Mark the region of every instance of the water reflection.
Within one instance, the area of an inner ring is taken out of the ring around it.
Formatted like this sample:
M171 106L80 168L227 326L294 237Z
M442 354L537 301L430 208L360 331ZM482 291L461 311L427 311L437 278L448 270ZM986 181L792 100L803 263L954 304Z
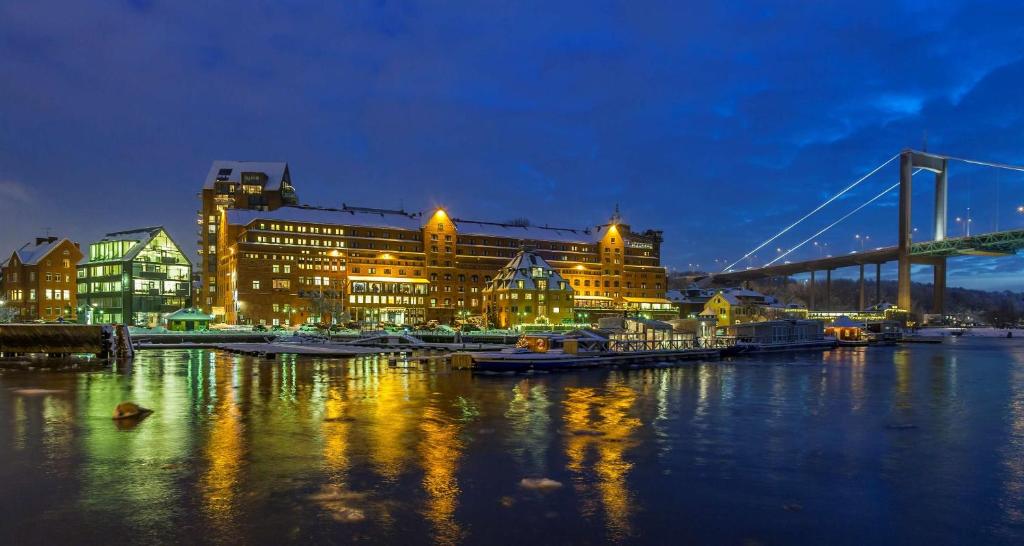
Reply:
M725 543L868 542L880 533L902 542L953 542L1020 543L1024 538L1024 339L998 345L883 348L650 369L486 378L372 357L346 360L284 358L270 361L200 350L144 351L130 368L78 374L0 373L0 542L92 543L105 541L182 542L326 542L435 543L570 542ZM127 399L155 409L154 414L131 430L120 431L109 417L114 405ZM518 487L522 477L552 477L567 486L541 491ZM17 393L20 388L52 389L55 393L33 396Z
M641 421L629 413L637 399L636 391L623 383L621 379L612 377L603 388L575 387L567 388L563 402L567 466L572 473L574 486L584 500L582 508L584 515L591 515L595 506L590 494L591 489L596 486L610 536L618 541L631 533L629 518L634 504L627 486L627 476L633 465L626 458L626 452L637 444L632 437ZM593 475L587 471L588 456L592 451L597 457L592 463Z
M507 420L508 431L506 444L510 453L527 475L540 476L545 470L550 431L551 418L549 412L551 404L544 384L526 378L515 383L512 389L512 398L504 415Z
M422 413L420 429L423 436L418 448L424 473L422 484L427 496L425 515L433 525L435 542L443 544L455 544L459 539L462 532L454 517L460 491L456 475L460 457L463 446L458 437L460 431L458 423L449 418L440 407L440 399L435 395Z
M225 362L209 362L206 375L210 378L207 406L210 410L204 414L211 422L204 452L207 468L200 481L206 516L212 520L213 526L225 535L232 533L236 524L236 498L245 446L242 434L241 414L238 403L235 382L238 371L237 364Z

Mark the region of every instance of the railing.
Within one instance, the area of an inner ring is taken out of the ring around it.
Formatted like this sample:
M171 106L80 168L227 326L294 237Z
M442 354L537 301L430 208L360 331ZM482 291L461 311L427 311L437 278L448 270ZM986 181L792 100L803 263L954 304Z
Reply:
M699 342L695 339L653 340L640 339L630 340L619 340L613 339L608 341L608 350L614 352L634 352L647 351L670 350L683 350L701 348Z

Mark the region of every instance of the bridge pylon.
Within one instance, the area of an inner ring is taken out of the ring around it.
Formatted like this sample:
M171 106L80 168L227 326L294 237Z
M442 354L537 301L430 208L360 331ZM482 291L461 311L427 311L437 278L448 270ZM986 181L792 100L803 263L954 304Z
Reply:
M934 237L937 242L946 238L947 214L947 202L948 162L945 158L913 150L907 149L900 153L899 218L899 232L897 252L898 262L898 279L897 306L904 311L909 311L912 305L910 292L911 280L911 251L912 237L911 202L912 178L916 169L923 169L935 173ZM941 266L935 265L935 282L936 290L940 286L939 275L943 276L940 283L944 290L946 269L944 261ZM932 307L942 306L942 297L937 294Z

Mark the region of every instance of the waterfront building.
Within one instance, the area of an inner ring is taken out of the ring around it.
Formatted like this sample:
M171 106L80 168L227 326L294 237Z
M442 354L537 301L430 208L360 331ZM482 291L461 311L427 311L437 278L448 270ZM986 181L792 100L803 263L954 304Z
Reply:
M441 207L425 213L360 207L319 207L299 205L286 164L218 161L212 165L202 191L200 258L203 279L197 307L228 323L293 325L353 320L364 323L414 324L434 319L446 323L483 314L483 288L521 247L529 246L573 286L576 319L589 320L630 310L669 319L678 313L666 297L666 270L660 264L661 231L654 230L634 231L617 213L601 225L573 228L531 225L528 221L495 222L454 218Z
M715 290L700 287L694 284L691 284L685 288L667 291L666 298L677 306L680 318L695 318L703 311L706 304L716 294Z
M199 231L198 236L199 270L202 281L197 291L196 303L204 312L224 315L223 309L214 310L218 296L216 283L218 268L217 238L221 212L227 209L274 210L284 205L297 203L297 197L293 188L287 162L218 161L213 162L200 193L200 207L197 220Z
M781 317L787 314L786 309L779 305L778 301L774 298L755 291L739 288L730 288L718 292L705 303L703 310L700 314L704 316L716 316L718 326L726 326L745 323L763 321Z
M501 223L453 218L442 208L428 214L355 207L327 208L285 205L273 211L226 209L221 216L217 245L218 271L215 309L225 311L218 318L230 323L288 324L329 322L349 319L365 323L415 324L429 319L446 323L483 314L483 288L522 247L528 246L573 287L576 316L622 313L633 297L669 307L671 302L664 298L667 271L660 264L661 232L651 230L635 232L617 216L601 227L572 229L530 225L525 222ZM673 309L659 310L674 315Z
M74 319L77 306L76 285L74 280L76 264L84 257L77 243L65 238L41 237L24 245L14 252L0 269L0 297L6 306L14 311L14 320L22 321L41 320Z
M79 306L79 321L94 323L119 323L150 327L158 325L166 314L191 305L191 262L162 226L109 233L101 240L90 245L88 260L78 266L77 279Z
M208 328L213 317L195 308L183 308L169 314L164 317L164 323L167 330L172 331L189 331L204 330Z
M551 265L530 249L521 250L486 283L483 292L483 317L486 325L501 328L506 328L522 324L560 324L573 321L573 287Z

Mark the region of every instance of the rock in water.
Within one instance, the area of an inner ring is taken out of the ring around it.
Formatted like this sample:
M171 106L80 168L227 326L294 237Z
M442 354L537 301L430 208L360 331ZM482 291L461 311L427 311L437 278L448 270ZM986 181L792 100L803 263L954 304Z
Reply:
M139 406L132 402L122 402L116 406L112 418L116 420L121 419L125 419L141 417L152 413L152 410Z
M526 489L545 490L556 489L562 487L562 483L548 478L525 478L520 481L520 486Z

